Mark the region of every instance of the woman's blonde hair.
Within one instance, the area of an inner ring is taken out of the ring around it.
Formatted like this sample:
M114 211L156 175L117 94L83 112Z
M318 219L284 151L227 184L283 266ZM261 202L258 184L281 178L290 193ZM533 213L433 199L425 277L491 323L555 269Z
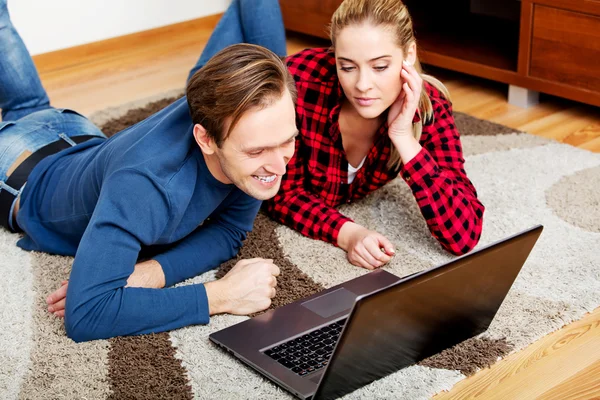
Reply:
M266 108L283 97L287 91L296 102L296 88L294 80L282 59L271 51L263 47L251 44L235 44L225 48L212 57L204 66L195 73L189 81L186 90L188 104L193 123L202 125L206 130L209 137L220 147L227 138L243 114L249 110L256 108ZM226 131L227 122L230 122Z
M340 31L349 25L368 23L374 26L384 25L394 29L398 45L406 55L411 43L417 43L414 35L412 19L405 4L400 0L344 0L332 16L330 28L330 36L332 44L335 50L336 39ZM422 89L418 107L420 114L421 120L413 125L414 137L419 141L422 131L423 122L433 121L434 117L432 103L426 91ZM448 90L438 79L423 73L418 57L414 65L422 79L438 89L450 102L450 96ZM397 149L393 145L388 167L393 170L399 169L402 163Z

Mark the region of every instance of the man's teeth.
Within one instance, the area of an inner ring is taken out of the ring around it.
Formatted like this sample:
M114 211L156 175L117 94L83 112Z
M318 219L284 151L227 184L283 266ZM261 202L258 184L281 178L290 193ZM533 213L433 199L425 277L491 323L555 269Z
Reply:
M267 177L263 176L253 176L257 179L263 182L268 183L272 182L276 179L276 175L271 176Z

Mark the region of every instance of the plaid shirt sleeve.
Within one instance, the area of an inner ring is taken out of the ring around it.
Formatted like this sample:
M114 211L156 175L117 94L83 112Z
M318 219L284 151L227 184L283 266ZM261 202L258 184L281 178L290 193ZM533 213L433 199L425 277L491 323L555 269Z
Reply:
M400 174L410 187L432 234L446 250L457 255L465 254L474 248L479 240L482 230L484 206L477 198L476 190L464 171L464 162L459 134L455 124L450 103L443 99L432 101L435 119L432 125L427 128L430 134L422 144L423 148L411 161L402 167Z
M275 197L266 202L267 211L272 218L296 230L302 234L311 238L323 240L336 245L339 232L344 223L352 220L346 217L332 207L328 206L319 196L311 193L304 188L305 174L305 161L303 156L305 149L300 134L296 141L296 150L287 167L287 172L283 177L279 192Z

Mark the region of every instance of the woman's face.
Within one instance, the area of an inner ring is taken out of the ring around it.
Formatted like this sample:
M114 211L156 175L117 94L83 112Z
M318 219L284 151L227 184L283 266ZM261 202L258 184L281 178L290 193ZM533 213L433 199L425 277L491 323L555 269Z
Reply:
M383 25L375 26L369 23L364 23L347 26L338 33L336 40L335 53L338 77L346 97L362 118L369 119L377 118L394 102L401 92L402 82L400 76L403 61L405 57L402 50L397 44L393 29ZM410 64L414 64L416 56L416 46L412 43L407 53L406 59Z

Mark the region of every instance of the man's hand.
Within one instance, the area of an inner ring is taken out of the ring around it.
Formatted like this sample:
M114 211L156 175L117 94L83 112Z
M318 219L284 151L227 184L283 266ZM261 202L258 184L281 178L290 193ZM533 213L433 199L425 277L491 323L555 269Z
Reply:
M277 277L280 273L279 268L269 259L254 258L239 261L222 279L205 284L209 305L209 311L210 315L225 313L240 315L247 315L267 309L271 304L272 299L276 294Z
M57 290L49 295L46 300L48 307L48 311L58 317L63 318L65 314L65 306L66 296L68 285L68 280L61 281L61 287Z
M338 236L338 245L343 249L347 251L347 259L354 265L362 267L371 270L382 266L390 261L395 252L392 243L384 236L374 231L369 230L362 226L352 222L346 222L342 227Z
M126 287L155 288L163 288L165 284L165 276L161 266L156 260L150 260L138 263L134 266L134 271L128 279ZM65 314L65 306L68 281L66 280L61 282L61 287L47 297L46 301L48 305L48 311L58 317L63 318Z

